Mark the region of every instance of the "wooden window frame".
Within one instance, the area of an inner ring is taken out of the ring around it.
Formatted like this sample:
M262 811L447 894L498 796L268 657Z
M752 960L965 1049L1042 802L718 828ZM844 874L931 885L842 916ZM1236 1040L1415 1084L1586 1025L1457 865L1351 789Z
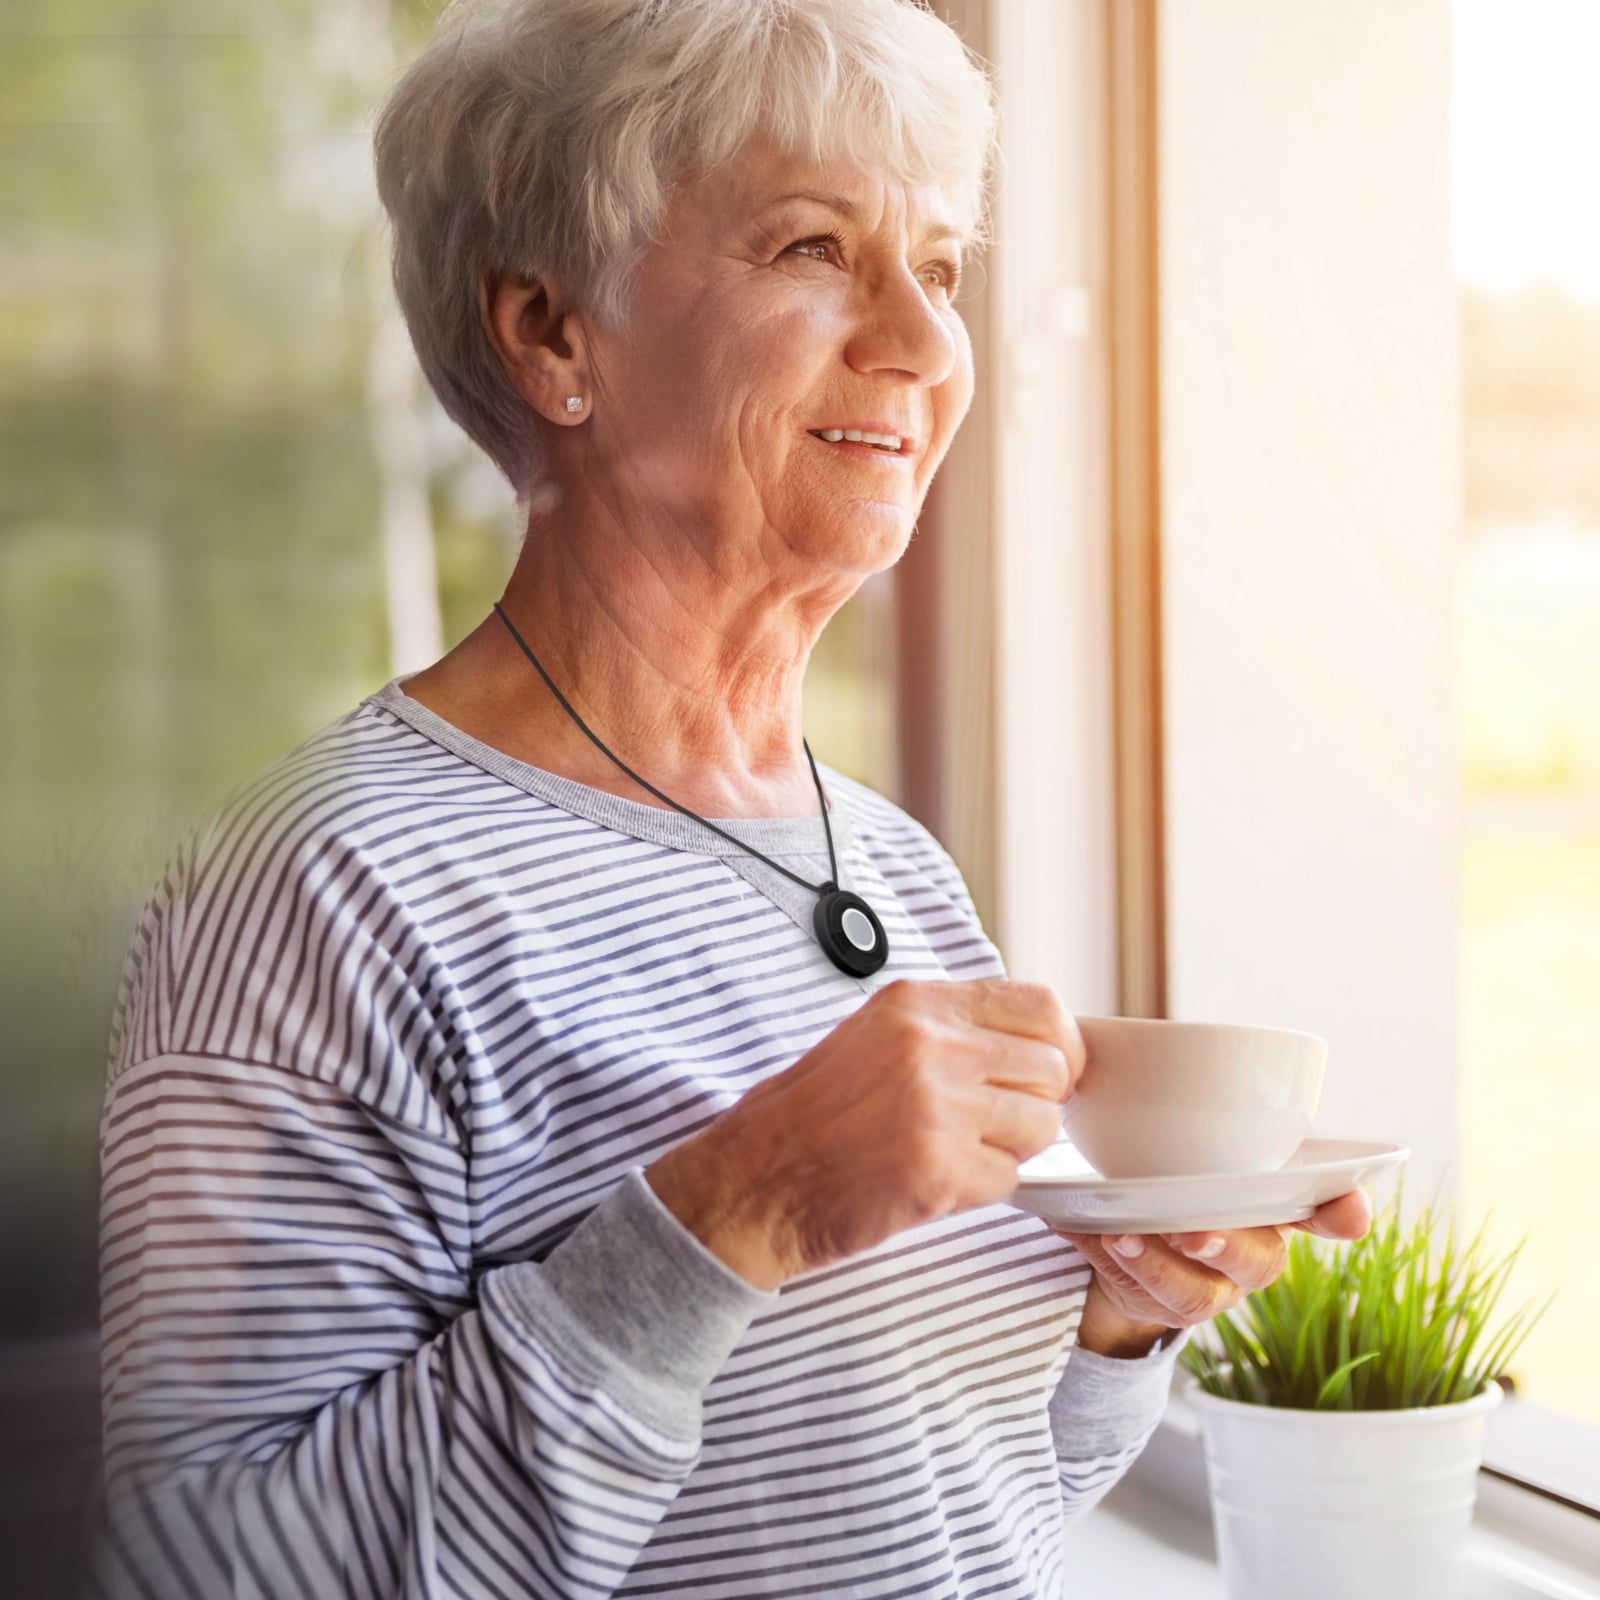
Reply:
M1109 749L1083 753L1110 764L1110 837L1083 842L1080 856L1109 847L1115 854L1113 906L1096 920L1093 911L1080 939L1115 941L1114 978L1107 984L1043 953L1044 972L1077 1006L1153 1018L1167 1015L1167 980L1160 547L1155 0L1081 0L1075 23L1083 43L1099 46L1099 136L1085 142L1101 203L1087 262L1081 263L1086 320L1100 363L1105 491L1096 537L1106 575L1107 659L1082 659L1077 670L1104 678ZM1003 434L1020 358L1006 337L1007 238L1002 194L998 240L976 292L962 301L978 378L978 399L930 494L917 533L895 572L897 752L901 802L942 840L960 863L984 921L1011 961L1007 935L1031 922L1017 901L1033 893L1068 900L1072 884L1034 886L1006 862L1000 838L1009 787L1039 781L1039 770L1003 741L1003 641L1015 620L1006 616L1005 541L1028 531L1006 521ZM999 64L1004 118L1007 57L1024 79L1035 76L1013 42L1027 29L1029 0L956 0L939 9L981 56ZM1057 67L1042 60L1036 81L1013 86L1024 96ZM1030 192L1022 203L1046 204L1049 198Z

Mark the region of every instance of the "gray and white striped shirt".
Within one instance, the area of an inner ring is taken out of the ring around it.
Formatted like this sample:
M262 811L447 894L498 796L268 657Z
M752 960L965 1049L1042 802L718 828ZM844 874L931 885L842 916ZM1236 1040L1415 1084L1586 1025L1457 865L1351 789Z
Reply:
M407 699L398 679L253 779L191 833L153 893L132 943L116 1012L103 1131L102 1316L108 1510L96 1559L100 1591L118 1596L405 1597L803 1596L1054 1597L1067 1589L1062 1528L1117 1479L1155 1426L1173 1353L1122 1363L1072 1349L1089 1273L1079 1253L1032 1217L1003 1206L953 1216L764 1294L729 1272L665 1211L639 1174L654 1158L809 1050L885 982L1004 975L954 863L925 829L878 794L823 766L842 883L870 899L892 942L888 966L866 981L833 968L810 933L814 895L678 812L621 799L507 758ZM827 863L821 816L718 823L816 883Z

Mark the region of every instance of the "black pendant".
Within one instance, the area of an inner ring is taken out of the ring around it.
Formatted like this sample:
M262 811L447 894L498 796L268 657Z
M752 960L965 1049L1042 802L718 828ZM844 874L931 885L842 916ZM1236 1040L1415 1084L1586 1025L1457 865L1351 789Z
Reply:
M885 964L888 954L888 940L882 924L865 900L852 892L841 890L831 881L819 887L819 899L814 911L814 930L822 949L836 966L850 975L864 977L876 972Z

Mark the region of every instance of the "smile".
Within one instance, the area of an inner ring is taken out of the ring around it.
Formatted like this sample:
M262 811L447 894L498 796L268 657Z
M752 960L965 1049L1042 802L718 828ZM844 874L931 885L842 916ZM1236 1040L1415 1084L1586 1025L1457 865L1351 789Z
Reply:
M891 458L908 459L910 442L904 435L876 432L855 428L828 428L807 431L822 442L844 449L849 453Z

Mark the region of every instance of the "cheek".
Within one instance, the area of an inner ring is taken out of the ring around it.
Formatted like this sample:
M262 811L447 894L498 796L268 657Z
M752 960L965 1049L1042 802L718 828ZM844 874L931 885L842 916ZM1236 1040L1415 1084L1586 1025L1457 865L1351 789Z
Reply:
M647 363L652 405L659 428L679 434L688 453L726 463L734 455L753 471L760 465L769 469L795 447L794 436L808 397L817 391L826 367L829 334L820 317L791 314L751 317L747 308L709 319L696 328L655 345Z
M737 412L739 454L752 470L820 472L826 463L802 436L806 425L814 420L819 398L837 388L830 374L838 358L838 330L824 313L809 309L772 316L746 328L742 336L718 351L720 390L731 398L730 410Z

